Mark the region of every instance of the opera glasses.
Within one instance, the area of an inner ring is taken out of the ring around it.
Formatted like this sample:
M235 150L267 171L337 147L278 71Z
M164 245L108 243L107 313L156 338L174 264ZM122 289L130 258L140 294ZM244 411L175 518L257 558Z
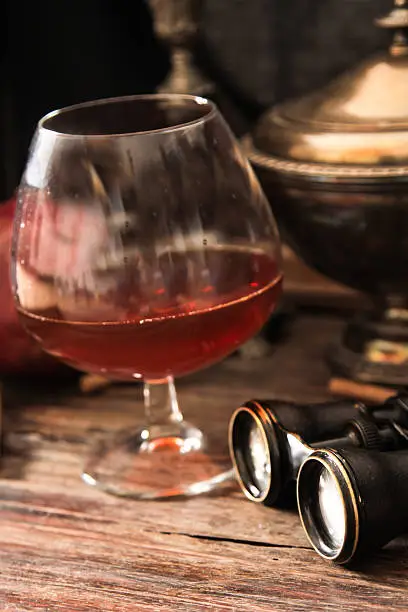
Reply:
M277 401L250 401L235 411L231 418L229 432L229 447L238 482L243 492L250 500L270 506L279 504L294 496L296 481L298 506L303 525L312 545L322 557L345 564L369 546L378 546L395 537L408 522L408 394L398 394L380 406L369 407L360 402L345 401L306 405L300 405ZM387 483L392 483L392 495L387 496Z

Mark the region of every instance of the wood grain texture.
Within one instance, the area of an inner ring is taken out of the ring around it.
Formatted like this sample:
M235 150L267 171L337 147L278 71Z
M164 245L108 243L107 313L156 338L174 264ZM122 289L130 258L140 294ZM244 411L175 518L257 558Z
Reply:
M247 502L234 486L223 494L163 502L133 502L105 495L84 485L78 478L82 460L92 436L135 424L143 415L138 390L129 386L114 386L95 397L83 397L73 388L47 389L22 384L7 390L6 440L10 452L3 458L0 485L0 610L80 612L84 611L189 610L301 611L408 610L408 541L397 540L353 572L322 562L310 548L294 512L266 508ZM328 340L341 330L340 320L305 315L289 324L286 334L265 359L249 361L233 357L214 368L180 381L178 389L186 417L210 431L224 450L226 428L230 414L238 404L256 395L308 401L325 399L328 374L322 358Z

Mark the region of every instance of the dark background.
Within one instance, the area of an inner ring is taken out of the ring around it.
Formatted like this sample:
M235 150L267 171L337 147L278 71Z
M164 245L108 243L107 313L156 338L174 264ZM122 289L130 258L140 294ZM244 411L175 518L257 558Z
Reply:
M17 185L27 153L27 149L37 120L50 110L73 103L101 97L152 92L163 79L169 68L168 52L155 39L149 5L143 0L43 0L33 1L4 0L3 5L1 48L0 135L0 200L8 197ZM388 11L393 4L392 0L203 0L202 27L199 55L208 72L250 125L265 107L288 97L296 96L321 85L334 76L378 49L386 47L389 36L373 25L374 18Z

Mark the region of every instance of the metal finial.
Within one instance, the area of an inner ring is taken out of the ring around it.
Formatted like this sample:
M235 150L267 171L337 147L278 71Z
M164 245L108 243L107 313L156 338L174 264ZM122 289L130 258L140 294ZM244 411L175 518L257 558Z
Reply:
M200 15L201 0L148 0L153 15L155 31L159 39L163 41L169 47L171 55L171 71L159 88L159 92L172 93L189 93L199 95L208 95L214 90L214 84L203 74L194 61L194 47L198 36Z
M393 39L390 49L390 54L394 56L408 55L408 4L407 0L394 0L394 8L385 16L375 20L375 23L380 27L390 29L394 29L395 33Z

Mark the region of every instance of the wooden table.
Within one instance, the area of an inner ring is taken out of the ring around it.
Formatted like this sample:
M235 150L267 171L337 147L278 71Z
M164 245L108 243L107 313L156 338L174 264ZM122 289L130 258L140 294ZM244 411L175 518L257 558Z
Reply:
M16 452L3 458L0 485L0 609L10 611L42 610L71 612L94 611L176 610L189 611L203 610L291 611L408 610L408 541L397 540L353 572L324 562L310 548L295 513L269 509L246 501L237 489L221 496L202 496L181 501L135 502L112 497L85 486L78 476L87 444L94 432L133 424L143 413L135 408L134 388L115 386L94 397L86 397L68 388L54 394L25 384L9 399L14 405L7 439ZM340 320L306 313L288 325L287 337L275 345L272 353L267 359L248 361L234 357L211 369L179 382L178 390L187 417L213 431L224 432L232 409L254 395L309 401L326 399L327 372L322 357L328 340L340 332Z

